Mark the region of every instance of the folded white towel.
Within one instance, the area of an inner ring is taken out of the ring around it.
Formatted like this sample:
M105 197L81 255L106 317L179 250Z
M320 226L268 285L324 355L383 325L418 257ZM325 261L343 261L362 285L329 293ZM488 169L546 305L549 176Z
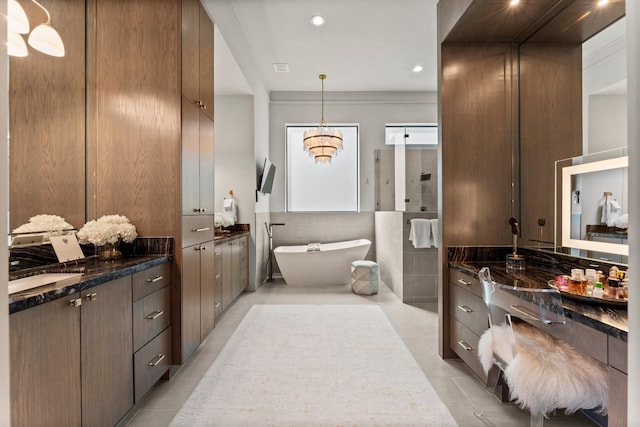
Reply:
M411 220L410 221L411 228L410 226L409 240L412 241L414 248L428 248L432 246L433 242L431 228L431 221L427 219L416 218Z
M618 228L624 229L628 228L628 214L623 214L613 222L613 225Z

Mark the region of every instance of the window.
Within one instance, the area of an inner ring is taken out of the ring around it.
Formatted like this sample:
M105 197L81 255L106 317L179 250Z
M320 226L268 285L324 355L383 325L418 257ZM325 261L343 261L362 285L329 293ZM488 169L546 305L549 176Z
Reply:
M303 133L309 128L318 125L286 125L286 200L288 212L359 212L359 138L358 125L328 126L341 130L343 134L343 150L336 155L330 164L318 164L303 150Z

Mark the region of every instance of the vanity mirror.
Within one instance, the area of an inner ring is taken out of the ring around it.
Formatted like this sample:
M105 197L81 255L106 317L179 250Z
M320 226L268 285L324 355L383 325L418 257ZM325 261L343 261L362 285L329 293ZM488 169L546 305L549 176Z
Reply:
M85 0L48 0L42 4L49 10L53 22L65 45L65 57L49 56L29 47L27 57L9 57L9 116L10 138L9 161L9 232L28 222L31 217L43 214L56 215L63 218L74 227L79 228L85 221L85 175L86 167L85 132L85 91L86 87L85 58ZM33 28L47 19L44 11L29 0L19 0Z
M556 209L556 223L560 230L561 241L556 243L556 247L563 247L563 251L573 255L619 263L627 263L628 249L627 237L628 217L628 159L625 148L600 153L596 153L556 162L556 170L557 188L560 188L560 205Z

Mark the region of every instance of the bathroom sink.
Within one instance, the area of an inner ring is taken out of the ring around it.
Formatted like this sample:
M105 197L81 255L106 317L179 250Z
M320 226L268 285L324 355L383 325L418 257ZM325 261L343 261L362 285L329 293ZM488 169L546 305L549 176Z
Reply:
M9 281L8 288L8 293L11 294L23 291L69 279L81 277L83 273L46 273Z

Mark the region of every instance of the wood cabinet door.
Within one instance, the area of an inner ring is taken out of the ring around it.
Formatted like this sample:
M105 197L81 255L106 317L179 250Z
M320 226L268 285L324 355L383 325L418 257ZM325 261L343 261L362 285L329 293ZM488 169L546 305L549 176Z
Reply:
M227 241L222 246L222 309L224 312L233 300L233 259L233 241Z
M183 249L182 254L182 274L181 311L180 315L181 323L181 335L182 339L181 358L182 362L186 361L189 357L198 347L200 343L201 329L200 299L201 301L200 289L200 245L195 245Z
M133 405L133 375L132 298L132 285L131 276L126 276L87 290L82 292L81 339L82 381L82 424L86 426L114 426Z
M200 293L201 299L200 303L201 329L201 340L204 340L214 327L215 315L215 267L214 269L215 260L214 241L211 241L201 245L200 256Z
M11 402L11 425L36 426L77 426L81 425L80 334L80 307L71 307L70 301L80 298L78 293L15 313L9 316L10 332Z
M200 110L199 117L199 177L199 197L198 204L201 210L200 214L213 215L215 210L214 187L214 123Z
M181 30L182 50L182 94L192 102L198 101L199 95L199 46L199 28L200 4L198 0L182 0L182 26Z
M203 112L212 120L214 119L214 26L206 11L202 5L198 1L199 9L199 94Z
M182 215L192 215L200 213L200 197L199 193L200 185L200 174L199 170L200 152L200 134L199 115L201 114L198 107L189 100L183 96L182 99L182 155L181 166L182 170L181 174L182 186Z

